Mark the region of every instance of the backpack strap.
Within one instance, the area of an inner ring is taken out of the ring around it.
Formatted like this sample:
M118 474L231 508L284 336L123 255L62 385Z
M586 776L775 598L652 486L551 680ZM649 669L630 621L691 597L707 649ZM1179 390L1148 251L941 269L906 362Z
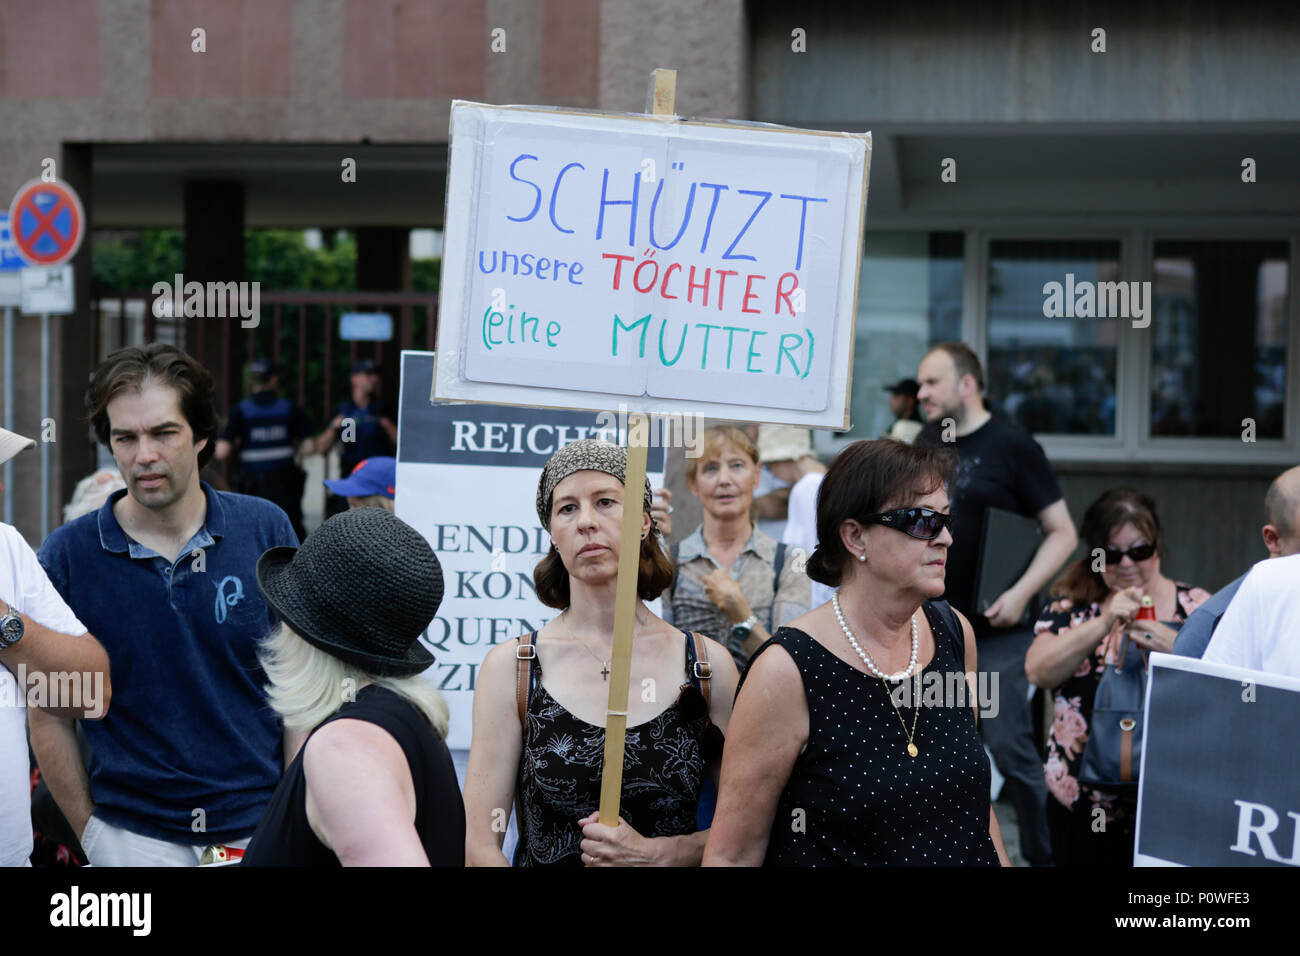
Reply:
M770 636L774 631L775 596L778 591L781 577L785 562L787 544L783 541L777 543L775 555L773 585L773 601L769 609L768 632Z
M688 637L687 646L688 679L699 689L707 707L710 697L711 675L711 666L709 662L707 646L701 635L696 632L687 632Z
M518 715L521 727L525 727L528 702L531 695L533 669L532 664L536 657L535 641L536 635L535 631L519 638L519 645L516 650L517 666L516 696Z

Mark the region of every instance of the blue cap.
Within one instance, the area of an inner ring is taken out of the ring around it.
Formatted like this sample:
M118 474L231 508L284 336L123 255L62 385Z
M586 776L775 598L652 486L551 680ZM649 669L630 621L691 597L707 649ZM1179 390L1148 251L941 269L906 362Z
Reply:
M258 358L249 363L248 368L250 375L255 378L266 379L278 374L278 368L272 360L265 358Z
M325 486L336 495L347 497L364 497L372 495L383 495L393 500L395 496L395 474L396 458L388 456L375 456L361 461L355 467L349 477L324 481Z

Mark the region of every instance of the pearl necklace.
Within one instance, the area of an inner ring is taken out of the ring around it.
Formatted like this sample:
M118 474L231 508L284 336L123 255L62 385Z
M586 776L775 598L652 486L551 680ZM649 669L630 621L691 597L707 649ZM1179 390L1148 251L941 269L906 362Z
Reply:
M906 669L895 674L888 675L879 670L870 657L858 643L843 617L838 598L838 594L834 594L832 600L833 608L838 621L848 641L870 671L883 680L896 682L904 680L912 674L917 662L919 647L919 634L915 614L911 617L911 654L909 663Z

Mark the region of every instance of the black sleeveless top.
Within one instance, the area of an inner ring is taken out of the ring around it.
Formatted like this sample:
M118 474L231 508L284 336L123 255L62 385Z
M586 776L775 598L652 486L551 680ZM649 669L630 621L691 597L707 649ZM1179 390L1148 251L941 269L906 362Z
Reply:
M779 644L794 658L804 685L809 715L809 737L777 805L764 866L999 865L990 832L990 766L975 725L972 701L961 680L962 700L946 694L964 668L964 641L933 601L922 605L935 634L936 654L921 676L921 709L914 739L920 753L914 758L907 755L908 738L899 711L911 731L914 715L915 677L909 679L909 696L901 697L897 713L884 682L849 665L801 630L783 626L756 652L749 665L773 643Z
M541 682L542 661L539 653L531 667L523 746L518 782L520 839L514 857L514 866L582 866L578 821L598 810L606 730L574 717L552 697ZM619 816L644 837L677 836L697 832L696 814L707 767L700 745L708 726L707 717L691 720L682 713L680 696L655 718L627 729ZM693 640L685 636L685 681L698 690L701 682L695 677ZM634 683L630 693L640 692Z
M416 800L415 826L431 866L459 867L464 866L465 814L451 755L434 728L415 706L391 690L370 683L313 731L313 735L328 723L340 719L357 719L376 724L392 736L401 747L410 769ZM306 782L303 767L304 743L279 782L243 857L242 866L340 867L339 859L313 834L306 815Z

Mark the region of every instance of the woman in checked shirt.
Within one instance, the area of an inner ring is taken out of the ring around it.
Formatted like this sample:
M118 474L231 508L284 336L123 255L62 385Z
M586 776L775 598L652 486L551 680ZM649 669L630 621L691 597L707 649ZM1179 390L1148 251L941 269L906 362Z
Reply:
M685 630L703 633L725 645L740 670L776 628L809 611L812 584L800 566L800 553L786 549L757 528L753 520L753 499L761 468L756 446L745 432L733 425L706 430L701 456L687 460L687 477L691 490L702 501L703 524L673 550L678 576L664 600L664 619Z

